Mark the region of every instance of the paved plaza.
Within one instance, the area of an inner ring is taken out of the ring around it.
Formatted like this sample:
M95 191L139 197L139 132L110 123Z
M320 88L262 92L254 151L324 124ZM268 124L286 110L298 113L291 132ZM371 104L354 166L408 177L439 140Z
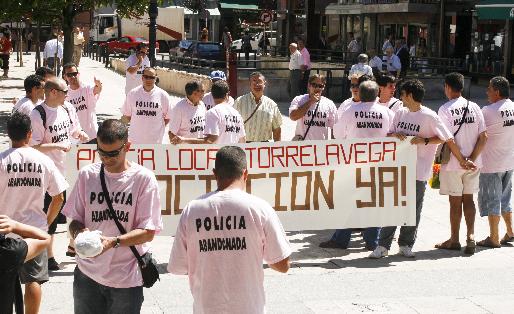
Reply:
M367 259L369 252L360 248L364 246L360 233L354 233L349 249L320 249L317 244L331 236L332 230L291 232L287 233L293 249L291 270L286 274L280 274L269 269L265 269L265 287L268 313L512 313L514 309L514 247L504 246L498 249L486 249L478 247L475 256L465 256L462 252L436 250L433 245L449 238L449 206L447 198L439 195L438 191L427 188L418 237L414 250L417 258L409 259L395 255L399 247L394 242L389 257L378 260ZM145 289L145 299L142 313L192 313L192 301L187 277L167 274L165 270L174 238L167 236L156 236L153 242L153 251L162 271L161 280L152 289ZM72 289L74 260L64 255L68 241L64 227L60 224L55 245L56 258L61 264L62 270L52 273L49 282L43 285L42 313L73 313ZM83 57L80 69L82 80L92 81L94 76L103 82L103 90L97 107L99 120L121 117L119 110L124 100L124 77L106 68L100 63ZM9 144L5 129L5 118L12 109L11 98L23 96L23 79L34 71L34 57L24 55L25 67L19 67L12 55L10 79L0 80L0 149L6 149ZM488 220L477 215L476 226L476 239L481 240L488 235ZM485 104L485 87L472 88L472 100L478 102L481 107ZM283 139L292 138L294 131L294 123L284 115ZM465 224L461 224L461 244L465 244ZM428 104L433 110L443 103L442 99ZM287 114L288 103L280 103L281 113ZM505 228L501 224L500 235L505 234Z

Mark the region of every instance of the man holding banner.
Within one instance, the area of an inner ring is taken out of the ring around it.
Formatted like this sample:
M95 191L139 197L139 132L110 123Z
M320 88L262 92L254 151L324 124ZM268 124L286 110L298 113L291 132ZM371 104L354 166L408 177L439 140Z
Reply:
M376 101L379 89L378 85L373 81L369 80L361 83L359 87L359 97L361 102L348 107L338 118L337 122L334 127L334 135L336 139L363 138L386 137L392 125L394 114L391 110L383 106L379 105ZM320 243L319 247L326 248L341 248L346 249L349 243L351 235L353 229L339 229L335 231L330 240ZM363 237L366 243L366 249L374 251L377 246L378 240L378 236L380 228L376 227L369 227L364 230Z
M446 142L450 149L457 150L452 135L435 112L428 108L422 105L425 92L424 86L421 81L415 79L404 82L401 87L401 97L404 106L398 109L396 113L390 135L403 141L409 136L414 136L410 142L417 147L416 182L416 226L401 226L399 238L398 236L399 253L406 257L415 257L415 253L412 252L412 248L415 243L423 202L426 185L426 181L430 178L435 154L438 144ZM397 226L388 226L382 227L379 236L379 245L369 257L372 258L381 258L387 256L391 246Z
M284 273L289 270L289 257L292 252L281 223L274 209L264 200L245 192L248 176L246 155L243 149L233 146L224 146L216 154L214 173L218 189L188 203L182 213L175 237L167 269L170 273L189 276L190 287L194 300L193 313L265 313L265 296L263 284L264 274L262 264L263 260L267 262L271 269Z

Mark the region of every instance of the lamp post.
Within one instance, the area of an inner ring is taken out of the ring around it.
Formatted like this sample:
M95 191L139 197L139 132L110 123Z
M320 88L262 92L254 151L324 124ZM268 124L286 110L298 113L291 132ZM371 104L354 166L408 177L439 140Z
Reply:
M152 67L155 66L155 55L156 49L155 45L156 41L156 21L158 14L157 0L150 0L150 3L148 11L149 16L150 20L149 29L149 55L150 63Z

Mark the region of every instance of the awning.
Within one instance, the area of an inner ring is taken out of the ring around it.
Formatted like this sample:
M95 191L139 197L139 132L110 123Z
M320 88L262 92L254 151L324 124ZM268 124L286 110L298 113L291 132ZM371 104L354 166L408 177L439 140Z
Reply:
M216 16L220 16L220 12L219 12L218 8L213 8L215 9L206 9L209 13L209 17ZM186 8L184 10L184 14L187 15L195 15L198 13L195 13L192 11Z
M243 10L257 10L259 9L258 5L255 4L256 1L252 0L222 0L221 2L220 0L220 5L221 9Z
M479 4L476 6L478 14L478 19L495 19L499 20L514 19L514 0L481 0Z

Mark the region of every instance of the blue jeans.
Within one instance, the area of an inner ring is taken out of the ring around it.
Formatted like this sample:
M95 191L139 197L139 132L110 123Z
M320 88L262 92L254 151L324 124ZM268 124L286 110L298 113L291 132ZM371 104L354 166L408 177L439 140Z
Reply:
M347 248L351 238L351 234L354 229L351 228L347 229L337 229L332 236L331 241L335 241L341 248ZM380 229L379 227L369 227L364 230L363 234L363 238L366 244L366 248L374 249L378 246L378 237Z
M74 271L73 293L74 301L74 314L139 314L144 299L143 294L143 287L119 288L108 287L100 284L85 275L76 267Z
M417 234L417 229L420 221L420 217L421 213L426 186L426 182L416 180L416 226L401 226L398 241L398 246L408 246L412 248L415 242ZM384 247L389 250L391 246L397 226L390 226L386 227L382 227L379 237L379 245Z
M479 180L478 204L480 212L480 216L500 216L501 214L513 212L510 204L512 189L512 182L513 170L495 173L480 173Z

